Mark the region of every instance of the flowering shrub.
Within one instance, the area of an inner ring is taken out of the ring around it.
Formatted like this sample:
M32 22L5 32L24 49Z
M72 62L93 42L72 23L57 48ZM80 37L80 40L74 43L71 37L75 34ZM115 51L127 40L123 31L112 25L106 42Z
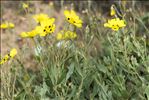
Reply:
M141 19L145 11L143 14L136 10L136 9L129 5L131 9L126 9L126 3L135 4L135 3L126 1L116 2L116 5L112 4L108 8L108 16L101 14L95 4L91 2L85 2L81 1L75 5L76 8L69 4L61 4L64 2L59 2L62 6L60 10L56 16L52 16L55 11L54 6L58 3L53 1L48 4L42 2L37 6L33 1L23 2L19 8L24 10L19 14L24 14L23 17L29 19L24 21L23 25L26 25L28 30L22 29L20 33L16 34L18 30L14 29L21 26L20 25L11 23L9 21L1 24L1 31L17 36L19 43L21 42L21 46L16 46L12 45L13 47L7 55L2 55L0 61L2 73L1 82L1 99L4 100L76 100L128 100L126 99L135 100L149 100L149 50L148 35L149 31L144 21L144 20L149 18L146 14L145 19ZM87 5L86 9L81 12L78 10L82 7L79 3ZM142 31L141 35L137 33L140 28L139 26L143 27L144 31ZM43 9L47 7L49 9L45 11ZM41 10L37 11L33 11L37 9ZM50 12L53 8L53 13ZM67 5L69 7L62 7ZM26 24L25 21L29 23L30 24ZM7 41L2 41L3 43ZM28 59L25 58L26 55ZM142 16L138 15L142 14Z

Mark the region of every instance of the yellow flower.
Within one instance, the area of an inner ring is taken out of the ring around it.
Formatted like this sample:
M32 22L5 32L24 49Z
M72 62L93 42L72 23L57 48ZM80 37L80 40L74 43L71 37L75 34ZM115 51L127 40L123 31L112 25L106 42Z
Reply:
M66 32L63 30L59 32L56 37L58 41L59 40L69 39L73 39L77 37L77 34L74 32L70 31L66 31Z
M2 23L0 26L0 28L5 29L10 28L14 28L15 25L14 24L9 22L4 22L6 23Z
M45 36L47 33L42 30L44 30L43 27L39 26L35 26L37 27L35 29L40 36Z
M38 34L42 37L46 36L47 34L48 33L44 31L44 27L38 26L37 25L35 29Z
M14 47L10 52L9 54L5 55L1 61L0 60L0 64L4 64L6 62L11 58L14 58L16 56L17 52L17 51Z
M17 51L14 47L10 52L10 57L13 58L14 58L14 57L17 53Z
M55 27L56 27L54 23L55 22L55 18L50 18L41 22L41 27L38 27L37 29L39 33L40 36L45 36L45 35L53 33L55 31Z
M40 23L45 20L49 19L49 18L47 14L41 14L43 13L35 15L33 17L37 23Z
M83 23L81 19L80 20L79 16L77 16L74 10L68 11L69 10L65 10L64 13L65 16L68 22L80 28L82 27L82 23Z
M114 8L114 4L113 6L112 4L111 9L110 15L113 16L117 13L116 12Z
M9 58L8 54L4 56L4 57L0 62L0 64L3 64L9 60Z
M9 23L9 27L12 28L14 28L15 25L13 23Z
M41 22L41 26L44 26L51 25L55 22L55 18L49 18L47 19L46 19L42 21Z
M55 26L54 21L55 23L55 18L48 18L46 19L45 19L40 22L40 26L36 26L35 29L29 32L22 32L20 35L22 38L33 37L37 35L43 36L41 37L48 35L46 34L50 34L54 32L55 30Z
M68 32L65 32L63 35L64 40L65 39L68 39L70 36Z
M58 39L56 40L62 40L63 39L63 35L60 33L58 33L56 38Z
M69 37L73 39L77 37L77 34L73 32L69 31L68 30L69 36Z
M27 9L29 7L28 4L24 3L22 3L22 7L25 9Z
M65 37L66 35L66 39L73 39L77 37L77 34L74 32L70 31L66 31L64 34Z
M30 36L31 38L36 36L37 35L37 31L35 29L29 32L27 32L29 38Z
M105 22L104 27L108 27L115 31L120 30L118 29L126 26L126 25L124 21L125 20L120 20L119 18L115 18L107 21L109 22L107 23L106 24Z
M23 32L19 35L23 38L30 38L28 37L32 38L36 36L37 34L38 36L38 33L36 29L33 30L29 32Z
M0 26L0 28L4 29L8 28L8 24L4 23L3 22Z
M23 38L29 37L28 36L27 32L23 32L19 35Z

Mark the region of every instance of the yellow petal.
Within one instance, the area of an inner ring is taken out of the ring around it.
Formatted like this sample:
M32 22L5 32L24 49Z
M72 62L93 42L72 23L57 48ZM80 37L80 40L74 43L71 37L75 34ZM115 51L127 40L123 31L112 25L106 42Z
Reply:
M74 10L71 10L71 14L73 17L77 16Z
M76 14L74 10L71 10L71 15L74 20L79 20L79 16Z
M49 19L49 18L47 14L41 14L43 13L35 15L33 17L37 23L40 23L45 20Z
M79 19L79 16L77 16L75 11L73 10L70 11L66 10L64 12L65 17L66 17L68 22L80 28L81 26L82 28L82 23L83 23L81 19Z
M64 33L64 37L65 39L69 38L69 33L67 32Z
M77 34L73 34L75 35L72 37L76 38L77 36Z
M126 25L124 21L125 20L121 20L120 22L119 20L119 26L121 27L125 27Z
M74 24L79 28L83 27L82 26L82 24L76 24L78 23Z
M79 19L75 22L78 23L82 24L84 22L80 19Z
M0 65L4 64L5 62L6 61L2 60L0 61Z
M43 32L43 27L39 26L37 26L36 25L35 30L38 34Z
M55 21L55 18L50 18L46 19L40 22L41 26L43 27L48 26L48 27L52 25Z
M17 51L14 47L10 52L10 57L13 58L17 53Z
M9 27L12 28L14 28L15 25L13 23L9 23Z
M54 32L56 27L54 23L53 25L52 30L52 32Z
M112 27L112 30L117 31L119 30L119 27Z
M33 31L27 32L29 37L34 37L39 33L35 30L31 30Z
M55 18L51 18L50 21L52 25L55 21Z
M47 33L45 32L43 32L39 34L42 38L43 37L47 35Z
M56 37L58 41L59 40L62 40L63 39L63 35L60 33L58 33Z
M27 36L29 35L25 32L23 32L19 35L23 38L29 37Z
M0 28L4 29L8 28L8 24L6 23L4 23L0 25Z
M0 62L0 64L3 64L8 61L9 57L8 54L4 56L4 57Z
M106 23L105 22L104 27L109 27L109 25L110 24Z
M65 10L64 13L65 17L68 17L66 18L70 17L70 12L67 10Z

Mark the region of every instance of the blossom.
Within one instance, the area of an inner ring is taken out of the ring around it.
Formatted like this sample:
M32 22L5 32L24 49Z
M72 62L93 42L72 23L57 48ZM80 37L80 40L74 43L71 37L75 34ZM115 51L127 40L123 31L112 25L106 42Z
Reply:
M123 20L118 19L120 18L113 18L115 19L108 20L108 22L104 24L104 27L108 27L115 31L117 31L121 28L126 26L125 21Z
M27 9L29 7L28 4L24 3L22 3L22 7L25 9Z
M111 9L110 15L113 16L117 13L116 12L114 8L114 4L113 6L112 4Z
M23 32L19 35L23 38L28 38L28 37L32 38L36 36L37 34L38 36L38 33L36 29L33 30L29 32Z
M40 25L35 27L35 29L29 32L23 32L19 35L23 38L26 38L31 37L31 38L37 35L41 36L42 37L48 35L46 34L50 34L54 32L55 31L55 27L56 27L54 23L55 19L54 18L50 18L48 19L47 19L43 21L41 21Z
M65 31L63 30L59 32L56 37L58 41L59 40L70 39L73 39L77 37L77 34L75 32L69 31Z
M64 13L65 16L67 21L72 24L80 28L82 27L82 23L83 23L81 19L80 20L79 16L77 16L74 10L68 11L69 10L65 10Z
M40 23L45 20L49 19L48 15L46 14L41 13L41 14L34 15L33 17L37 23Z
M0 28L4 29L8 28L8 24L4 23L3 22L0 26Z
M58 33L56 38L58 39L56 40L62 40L63 38L63 34L59 33Z
M39 26L36 28L39 33L40 36L47 36L45 35L50 34L54 32L55 31L55 27L56 27L54 23L55 22L55 18L50 18L41 22L41 26Z
M23 32L19 35L23 38L24 38L28 37L28 33L27 32Z
M14 47L10 52L10 53L4 56L0 62L0 64L4 64L6 62L11 58L13 58L17 55L17 51Z
M28 36L32 38L33 37L37 36L38 34L37 30L35 29L31 30L33 31L28 32Z
M0 64L3 64L9 60L9 55L7 53L7 56L6 54L0 62Z
M13 58L14 58L17 53L17 51L14 47L10 52L10 57Z
M9 25L9 28L14 28L15 25L12 23L7 24Z
M32 37L30 38L37 36L35 35L40 35L42 37L48 35L46 34L50 34L54 32L55 31L55 27L56 27L54 23L55 22L55 18L49 18L48 15L44 14L37 14L39 15L35 15L34 18L39 24L39 25L35 27L36 28L29 32L23 32L19 35L23 38L25 38Z
M2 23L0 26L0 28L5 29L10 28L14 28L15 25L14 24L9 22L4 22L6 23Z

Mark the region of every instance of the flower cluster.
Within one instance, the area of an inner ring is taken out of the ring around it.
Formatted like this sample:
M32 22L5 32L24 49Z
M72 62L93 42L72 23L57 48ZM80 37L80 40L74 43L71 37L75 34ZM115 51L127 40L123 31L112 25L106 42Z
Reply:
M51 34L55 31L55 27L56 27L54 23L55 22L55 18L48 18L50 17L46 14L41 13L41 14L34 15L33 17L36 22L37 22L37 26L32 30L28 32L23 32L19 35L23 38L32 38L38 35L42 37L47 36L45 35ZM79 18L74 10L65 10L64 13L65 16L67 21L71 24L72 24L77 27L79 28L83 27L82 26L83 21ZM104 27L106 27L110 28L115 31L119 30L121 28L126 26L125 22L124 20L120 20L120 19L116 17L117 18L114 18L110 20L108 20L108 22L104 24ZM58 34L57 32L56 39L59 40L67 40L74 39L78 36L77 35L75 31L77 30L72 30L74 31L63 29L65 30L61 30ZM6 62L11 58L15 58L14 57L17 53L17 51L14 47L10 52L10 53L6 55L1 59L0 64L2 64ZM15 25L13 23L5 22L7 23L2 23L0 27L1 28L5 29L8 28L13 28ZM111 6L111 11L110 15L113 16L116 14L114 7L115 6ZM28 6L27 4L23 4L23 8L28 8ZM74 29L76 29L75 27Z
M48 34L50 34L54 32L55 30L55 26L54 21L55 23L55 18L49 18L48 15L44 14L37 14L39 15L34 15L33 17L35 20L39 25L35 27L36 28L29 32L23 32L19 35L24 38L31 37L31 38L37 36L35 35L46 36Z
M33 17L37 23L39 25L35 27L32 31L27 32L23 32L19 35L23 38L30 38L28 37L32 38L36 36L37 35L41 36L42 37L52 33L55 31L55 27L56 27L54 23L55 22L55 18L49 18L47 14L45 14L41 13L41 14L34 15ZM82 28L82 23L83 23L81 19L80 20L79 16L76 15L75 11L71 10L71 11L66 10L65 9L64 14L68 22L80 28L81 26ZM57 34L57 38L58 40L63 39L70 39L70 38L72 39L76 37L77 35L76 33L69 31L68 31L63 34L59 34L62 33L62 30L61 32Z
M56 24L52 24L56 21L55 20L54 18L50 18L46 20L45 20L40 23L41 25L42 26L38 26L37 29L38 30L40 34L39 33L40 36L44 36L48 34L50 34L54 32L56 26L54 25Z
M58 33L56 38L58 39L56 40L62 40L69 39L73 39L77 37L77 34L75 32L69 31L65 31L63 30Z
M79 16L77 16L74 10L68 11L69 10L65 10L64 13L65 16L67 21L72 24L80 28L82 27L82 23L83 23L81 19L80 20Z
M74 10L70 10L69 12L69 10L65 10L64 13L65 16L67 21L77 27L81 28L82 27L82 23L83 23L81 19L80 20L79 16L77 16ZM73 39L77 37L77 36L76 32L70 31L69 30L65 31L67 30L63 30L59 32L56 37L58 41L59 40L62 40Z
M126 20L122 20L120 19L116 16L116 12L114 7L116 6L112 5L111 8L111 10L110 15L113 16L115 15L116 18L115 18L108 20L108 22L104 24L104 27L106 27L110 28L115 31L117 31L121 28L125 27L126 26L125 21Z
M108 27L115 31L117 31L121 28L126 26L125 22L123 21L125 20L121 20L118 18L113 18L115 19L108 20L108 22L104 24L104 27Z
M1 29L14 28L15 25L14 24L9 22L5 22L4 24L3 22L0 26Z
M16 56L17 52L17 51L14 47L10 52L10 53L6 55L1 59L0 64L4 64L6 62L11 58L14 58Z

